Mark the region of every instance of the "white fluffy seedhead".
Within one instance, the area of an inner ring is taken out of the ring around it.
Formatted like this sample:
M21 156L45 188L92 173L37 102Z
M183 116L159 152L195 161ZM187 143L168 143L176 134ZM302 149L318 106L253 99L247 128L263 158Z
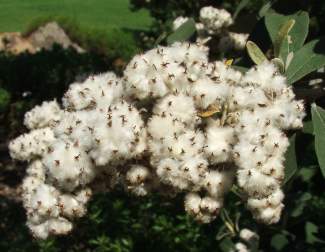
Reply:
M97 165L105 165L111 162L115 164L142 154L146 147L146 133L143 121L137 109L123 100L120 101L108 107L105 113L100 116L94 126L92 134L93 142L92 148L90 151L90 155Z
M60 140L58 140L48 147L48 152L44 155L42 161L44 165L47 172L48 178L53 184L57 186L61 189L68 191L72 191L79 186L83 186L87 184L94 178L95 174L95 170L92 161L87 153L82 149L71 142L67 142Z
M284 130L301 127L304 110L302 102L296 100L291 88L286 86L286 79L279 74L272 63L266 62L249 70L245 75L220 62L208 62L208 53L205 47L199 44L177 43L170 47L159 47L137 56L128 65L124 73L123 81L111 73L91 77L83 83L73 83L63 98L64 111L53 103L46 103L30 112L26 117L32 131L13 140L9 146L12 158L30 162L23 184L23 202L28 214L28 225L36 237L45 238L51 234L63 234L71 230L73 219L83 216L92 191L110 191L117 185L141 197L153 191L185 194L185 210L197 220L204 223L210 222L216 218L222 206L225 195L235 182L246 196L247 205L257 220L270 224L278 221L283 207L283 195L281 184L284 178L284 155L289 144ZM34 113L39 110L57 111L42 117Z
M130 169L127 171L126 176L126 182L127 190L131 191L134 194L138 196L144 196L148 194L150 192L153 185L152 182L153 178L153 174L151 172L147 167L140 165L132 165Z
M34 129L42 128L51 126L54 122L60 120L62 115L62 111L59 105L56 100L49 102L44 102L39 106L34 107L33 109L25 114L24 121L24 125L31 130Z
M239 235L240 241L238 241L235 245L234 249L230 250L233 252L243 252L258 251L259 245L259 235L250 229L245 228L240 230Z
M181 44L177 43L169 47L160 47L151 50L142 55L135 56L127 66L124 74L126 83L125 88L130 95L140 99L162 97L171 92L177 93L179 92L188 90L191 83L200 77L204 73L204 69L208 61L207 56L206 48L201 45L183 43Z
M25 161L29 161L33 159L41 156L47 152L48 148L55 140L53 132L50 128L45 128L41 129L37 129L30 132L22 135L10 142L9 146L10 152L11 157L18 160Z
M204 44L211 40L211 43L217 44L218 52L241 51L245 48L246 44L249 34L231 32L229 28L233 23L233 19L231 15L227 10L215 8L211 6L206 6L201 9L199 15L199 22L195 24L198 36L196 41L200 43ZM172 29L175 31L183 24L189 20L189 17L178 16L173 22Z
M200 11L200 20L204 25L209 32L209 33L213 33L218 32L223 28L225 28L229 26L233 23L233 20L230 13L224 9L218 9L211 6L206 6L208 7L203 7Z
M122 97L123 92L123 88L122 83L120 79L116 77L114 73L109 72L107 73L94 76L91 76L82 83L77 83L71 84L69 89L64 96L63 100L63 104L65 108L75 110L89 109L98 108L106 109L110 105Z
M219 212L222 206L222 201L209 197L205 197L201 198L198 194L194 193L190 193L186 195L185 200L185 208L186 212L192 216L198 221L202 223L208 223L215 219Z

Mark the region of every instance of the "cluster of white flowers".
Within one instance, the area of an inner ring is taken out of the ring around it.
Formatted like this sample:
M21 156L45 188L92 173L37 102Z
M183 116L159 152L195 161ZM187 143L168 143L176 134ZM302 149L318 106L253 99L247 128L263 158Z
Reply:
M201 9L199 17L200 22L196 23L196 27L198 34L197 42L203 42L212 39L217 39L218 43L218 50L221 52L225 52L231 50L235 50L239 51L244 49L248 38L249 34L232 32L228 30L233 23L234 22L230 13L224 9L218 9L211 6L206 6ZM176 18L173 22L173 31L177 30L180 26L189 20L189 18L181 16Z
M281 188L284 156L288 143L284 130L301 127L304 114L303 104L295 99L291 89L272 63L266 62L242 74L220 61L209 62L207 48L200 44L176 43L170 47L159 47L137 56L127 65L122 79L110 73L89 77L85 82L72 84L64 96L61 109L56 101L46 102L26 114L25 124L31 131L12 141L9 147L13 158L30 162L23 188L23 200L28 216L28 225L36 237L44 238L51 234L64 234L72 229L72 219L86 214L86 204L92 193L98 190L110 190L119 183L128 191L140 196L156 191L172 195L179 193L185 194L185 210L200 222L206 223L215 219L223 205L224 196L236 181L247 197L247 204L256 219L269 224L278 221L281 212L283 195Z

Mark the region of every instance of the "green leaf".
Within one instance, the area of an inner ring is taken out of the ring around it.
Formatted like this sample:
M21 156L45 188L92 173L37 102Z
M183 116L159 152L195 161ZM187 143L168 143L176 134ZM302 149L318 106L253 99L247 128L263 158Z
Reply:
M167 42L169 46L175 42L182 42L188 40L196 31L195 22L193 19L189 19L188 21L183 24L175 31L170 35L167 38Z
M296 134L295 134L291 136L290 141L289 139L290 144L286 152L285 157L285 175L284 184L288 182L293 176L296 173L297 169L297 162L296 157L295 144Z
M304 193L298 197L295 197L294 203L295 201L295 206L292 211L291 214L292 217L298 217L302 214L305 207L307 206L309 200L310 201L312 199L312 195L309 193Z
M250 1L251 0L241 0L241 1L238 5L233 15L233 19L235 20L238 15L245 7Z
M284 43L284 42L288 42L289 36L289 33L293 27L295 23L295 21L294 19L290 19L283 24L278 32L276 37L273 43L274 47L274 53L275 57L279 57L281 52L282 46ZM289 43L287 43L286 48L287 46L288 51L287 54L289 54Z
M276 234L272 237L271 242L271 247L272 247L277 251L281 251L285 246L289 244L289 242L285 235L281 234Z
M261 50L254 42L250 41L248 41L246 45L246 48L249 55L253 62L258 65L262 63L267 60L266 56L264 54Z
M272 5L278 0L271 0L269 1L265 4L264 4L260 10L259 9L258 16L259 18L263 18L271 9Z
M249 68L241 66L232 65L232 68L236 70L241 72L242 73L246 73L249 69Z
M219 241L219 245L220 251L224 252L228 252L232 250L234 248L234 244L231 240L231 239L227 237L228 238L224 238L220 243Z
M311 178L315 175L318 168L318 166L311 166L307 167L303 167L300 169L299 170L299 174L303 182L307 182L311 180Z
M313 124L312 120L310 120L303 123L303 130L302 128L303 133L309 134L313 135L314 133Z
M318 160L323 176L325 177L325 110L315 104L312 104L312 109L311 109L314 132L315 138L315 149Z
M2 88L0 88L0 112L6 109L10 102L11 97L10 93L6 90Z
M270 13L266 15L265 20L265 24L273 44L275 46L277 42L279 32L283 26L284 31L285 28L284 24L287 24L289 20L294 20L295 24L292 28L288 33L288 36L285 37L285 40L282 40L281 46L279 47L279 51L277 56L280 56L285 63L287 57L290 52L295 52L300 49L303 45L306 39L308 34L309 24L309 16L307 12L301 11L291 15L286 16L276 13Z
M291 84L299 80L308 74L312 72L317 70L325 65L325 37L314 40L308 43L303 47L295 53L291 63L286 72L287 79L289 84Z
M323 243L325 242L315 236L318 232L318 228L314 223L310 222L306 222L305 227L306 242L310 244L314 244L315 242L319 242Z
M289 52L286 59L285 64L285 72L287 70L294 56L294 52Z
M166 37L167 36L167 32L165 30L156 40L154 44L154 46L158 46Z

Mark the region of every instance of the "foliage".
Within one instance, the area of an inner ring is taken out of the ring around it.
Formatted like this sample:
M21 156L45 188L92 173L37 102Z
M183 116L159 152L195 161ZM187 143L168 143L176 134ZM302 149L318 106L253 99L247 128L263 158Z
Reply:
M190 39L190 37L194 34L196 30L195 27L195 23L193 19L190 19L180 27L179 28L177 31L177 34L176 32L170 35L167 39L167 43L169 44L173 44L173 43L178 41L182 41L182 42Z
M41 51L33 55L25 53L17 56L0 53L0 79L1 87L6 90L3 101L4 103L10 94L11 99L11 103L3 113L0 118L0 137L4 143L22 130L20 126L24 113L32 107L45 99L60 98L70 83L78 79L82 80L91 74L107 71L113 67L113 63L115 59L92 53L79 54L72 49L64 50L57 45L50 51ZM120 69L120 67L115 68Z
M316 152L319 162L323 176L325 177L325 133L324 135L325 129L325 110L318 106L314 104L312 106L312 116L313 124L315 139L315 146Z
M231 0L227 1L217 0L171 0L167 1L161 0L153 0L149 1L143 0L131 0L131 5L133 10L138 10L144 8L149 10L150 14L154 19L152 26L150 31L145 33L143 42L145 43L146 48L151 48L155 41L158 37L162 35L166 38L168 34L173 33L171 28L173 20L179 16L187 16L192 18L196 21L198 21L199 11L202 7L207 6L222 7L228 10L232 13L235 13L240 0ZM255 0L253 1L246 1L247 3L242 8L238 9L237 14L244 9L250 13L252 13L256 10L260 8L267 0ZM238 29L241 30L242 28Z
M6 90L2 88L0 88L0 112L3 112L7 107L10 102L10 93Z

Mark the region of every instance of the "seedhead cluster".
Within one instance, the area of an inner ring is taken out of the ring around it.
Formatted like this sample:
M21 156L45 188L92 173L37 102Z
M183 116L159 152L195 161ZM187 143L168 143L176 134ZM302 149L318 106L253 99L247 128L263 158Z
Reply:
M61 107L56 101L46 102L25 114L25 125L31 131L10 142L10 153L14 159L28 161L27 176L23 182L23 201L28 217L27 225L36 237L45 238L50 234L65 234L71 230L73 220L86 214L86 203L96 191L108 191L118 186L140 197L156 191L171 196L178 194L184 195L185 211L204 224L215 219L223 206L224 196L236 183L246 197L248 207L256 219L267 224L276 223L279 219L283 206L281 184L284 178L284 154L289 144L285 131L301 127L304 114L304 107L301 101L296 100L291 88L286 85L286 80L270 61L249 69L244 75L221 61L208 62L208 48L200 44L177 43L169 47L159 47L134 57L126 68L121 78L112 73L108 73L92 76L82 83L72 83L63 98Z
M249 34L243 33L238 33L230 31L229 28L234 22L234 21L231 15L227 10L223 9L218 9L211 6L207 6L200 9L199 21L201 21L196 23L196 28L198 36L197 41L203 43L209 40L213 39L213 43L216 43L219 52L226 52L230 50L240 51L244 49L248 38ZM189 19L188 17L178 16L173 22L173 31L177 30L180 26L187 22Z

